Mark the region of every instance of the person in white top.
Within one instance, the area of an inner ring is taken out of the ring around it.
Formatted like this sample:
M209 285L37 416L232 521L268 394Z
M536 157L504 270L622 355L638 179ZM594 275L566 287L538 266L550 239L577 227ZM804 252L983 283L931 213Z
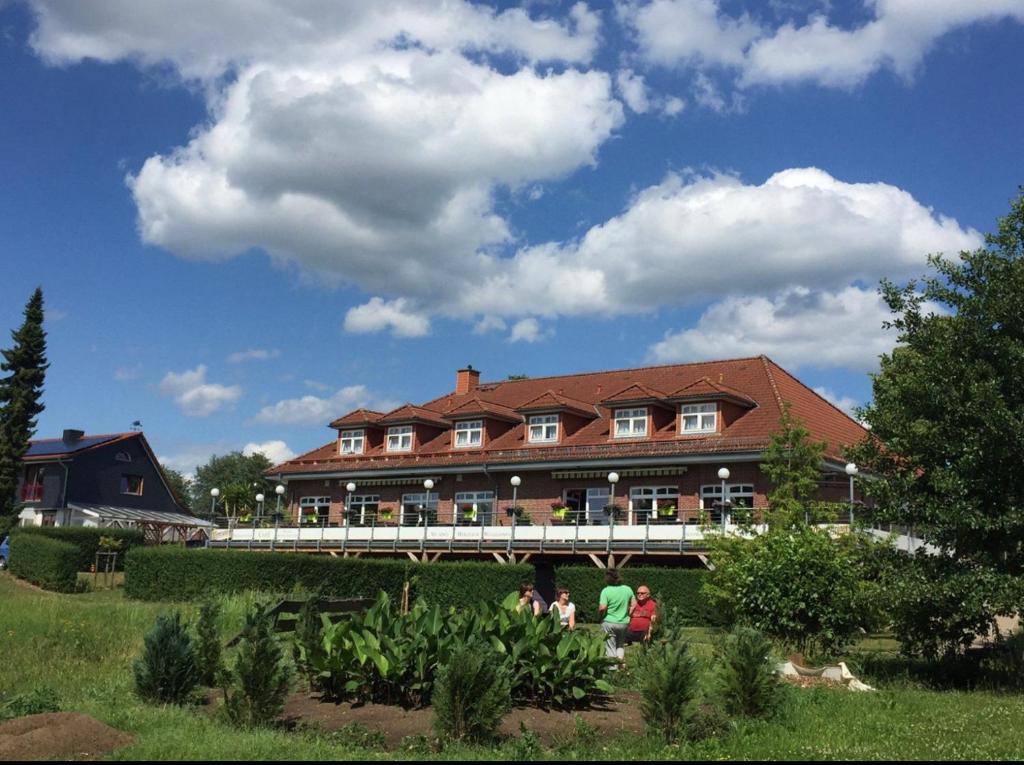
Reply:
M564 628L571 630L575 630L575 614L576 608L574 603L569 600L570 594L569 590L563 586L559 586L556 591L556 600L551 609L552 615L559 620L560 625Z

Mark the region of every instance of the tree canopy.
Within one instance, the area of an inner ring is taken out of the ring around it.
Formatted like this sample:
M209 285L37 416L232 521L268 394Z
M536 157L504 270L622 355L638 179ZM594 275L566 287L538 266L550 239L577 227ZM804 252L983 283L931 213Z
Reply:
M37 288L25 306L23 324L12 333L13 347L2 351L3 360L0 364L0 371L4 376L0 377L0 520L12 517L18 506L15 495L21 470L21 463L36 429L36 419L43 410L42 395L46 371L49 365L46 359L46 335L43 325L44 317L43 294L41 288Z
M210 490L217 487L221 493L217 505L217 514L235 514L256 508L255 495L263 492L271 501L273 484L262 475L274 464L260 452L247 456L237 451L222 455L215 455L204 465L197 468L195 477L191 484L192 506L197 513L208 513L211 506Z

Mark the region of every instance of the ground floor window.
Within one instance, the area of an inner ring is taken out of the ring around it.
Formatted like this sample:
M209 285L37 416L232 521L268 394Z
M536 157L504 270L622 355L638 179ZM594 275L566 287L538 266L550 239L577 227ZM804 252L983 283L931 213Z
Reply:
M404 494L402 498L400 524L407 526L435 525L437 521L437 512L439 500L439 494L435 492L426 492Z
M329 515L330 507L330 497L301 497L299 501L301 523L326 523Z
M351 525L370 525L376 521L380 504L380 495L375 495L364 494L362 495L351 495L348 511L347 523Z
M486 492L460 492L455 494L455 520L458 525L494 525L494 492L488 491Z
M679 496L678 486L656 486L652 487L633 487L630 492L630 522L636 524L644 524L657 519L658 515L657 511L678 508Z
M701 504L701 509L705 511L705 516L713 523L721 523L722 519L720 503L722 498L722 484L717 484L701 486L700 494ZM732 503L731 513L735 516L744 509L752 509L754 505L754 486L750 484L726 484L727 498Z

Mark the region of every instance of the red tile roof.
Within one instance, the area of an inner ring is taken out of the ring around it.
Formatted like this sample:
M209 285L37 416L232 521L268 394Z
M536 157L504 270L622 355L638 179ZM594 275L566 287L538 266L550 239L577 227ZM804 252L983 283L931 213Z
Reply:
M490 417L516 423L523 421L523 417L513 409L504 405L484 400L478 396L474 396L462 402L455 402L454 406L446 411L443 416L445 420L452 420L475 416Z
M862 440L869 431L766 357L759 357L629 369L484 383L468 394L449 393L418 408L410 404L385 415L380 422L423 421L447 429L429 437L415 453L387 453L381 444L361 455L338 456L336 440L274 468L273 473L304 473L460 465L626 457L706 454L764 449L780 420L783 402L790 402L793 414L802 420L813 438L828 442L827 456L840 460L844 447ZM675 421L651 433L647 438L618 441L610 436L611 408L603 402L616 402L630 390L666 399L704 395L698 392L706 389L708 400L727 395L747 401L749 408L720 432L698 436L681 436ZM561 401L583 411L596 409L600 415L553 445L528 444L526 424L515 425L478 449L453 448L449 424L442 417L478 400L516 412Z
M517 411L526 413L549 411L567 411L587 417L594 418L598 416L595 405L567 397L548 389L533 399L517 407Z
M653 403L663 406L668 406L665 393L653 389L642 383L637 382L629 385L613 394L602 399L600 403L610 404Z
M355 426L359 425L366 426L378 424L385 414L371 410L360 408L341 417L330 423L330 427L335 428L339 428L345 426Z
M756 406L756 402L748 396L735 389L720 383L716 383L705 377L681 388L668 396L669 400L677 401L686 399L697 400L695 399L708 400L722 398L727 398L751 406Z

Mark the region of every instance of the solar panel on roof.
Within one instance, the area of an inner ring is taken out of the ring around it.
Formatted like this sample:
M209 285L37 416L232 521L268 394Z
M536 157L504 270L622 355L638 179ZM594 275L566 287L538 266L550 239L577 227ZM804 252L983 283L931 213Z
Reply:
M70 444L60 439L49 439L31 442L25 457L34 457L72 453L116 439L120 435L86 436Z

